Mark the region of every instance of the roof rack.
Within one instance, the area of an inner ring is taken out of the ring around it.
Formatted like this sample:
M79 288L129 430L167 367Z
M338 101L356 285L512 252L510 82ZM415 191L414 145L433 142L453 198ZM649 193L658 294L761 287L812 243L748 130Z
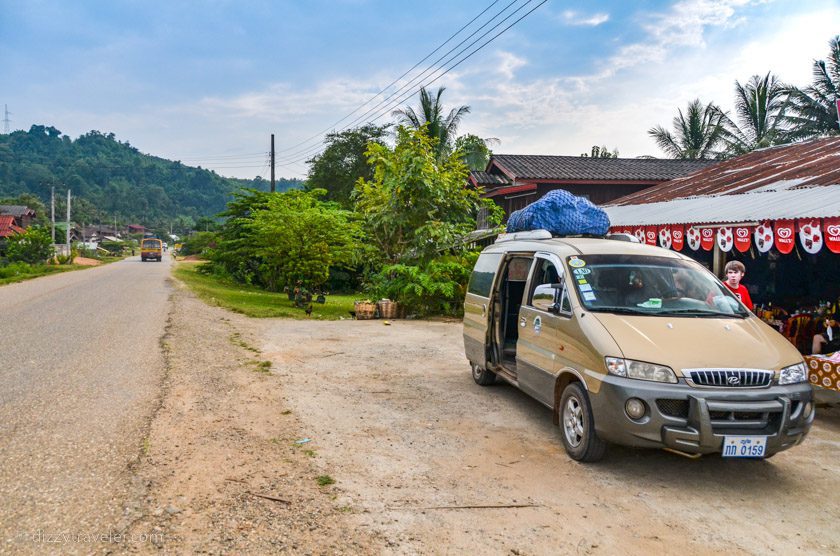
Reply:
M519 240L542 240L556 238L585 238L606 239L639 243L639 239L635 235L624 233L616 233L604 235L584 234L578 234L556 235L544 229L499 234L496 240L496 243Z

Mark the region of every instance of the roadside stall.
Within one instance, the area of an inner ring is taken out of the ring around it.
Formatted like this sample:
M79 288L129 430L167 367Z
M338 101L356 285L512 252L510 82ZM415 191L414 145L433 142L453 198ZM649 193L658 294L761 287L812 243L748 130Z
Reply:
M811 355L820 344L814 338L826 332L826 322L840 319L840 138L835 137L776 147L756 151L620 199L605 208L610 218L611 231L632 234L642 242L681 252L697 260L722 278L724 264L731 260L741 261L747 269L744 282L755 305L755 313L780 331L804 354ZM832 389L840 389L836 376L838 362L830 359L809 360L813 384L832 384Z

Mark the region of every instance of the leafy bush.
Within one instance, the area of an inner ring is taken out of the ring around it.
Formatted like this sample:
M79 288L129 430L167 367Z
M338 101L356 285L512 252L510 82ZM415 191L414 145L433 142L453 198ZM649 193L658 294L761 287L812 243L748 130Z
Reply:
M4 266L0 266L0 279L10 278L16 276L24 274L32 274L35 270L30 264L23 262L15 262Z
M8 238L6 246L6 256L10 262L23 262L33 264L42 263L52 257L53 253L53 248L50 231L45 228L38 226L32 226L23 233L14 235Z
M207 254L207 251L216 247L219 239L219 234L215 232L195 232L186 239L182 244L179 254L184 256L191 255L198 255Z
M101 241L98 246L106 250L112 255L117 255L121 254L123 250L126 246L125 242L119 241Z
M438 314L460 317L463 313L463 304L466 288L476 257L473 252L461 257L448 256L434 259L422 265L393 264L383 267L381 271L372 276L368 289L374 297L394 299L402 304L408 313L423 316Z

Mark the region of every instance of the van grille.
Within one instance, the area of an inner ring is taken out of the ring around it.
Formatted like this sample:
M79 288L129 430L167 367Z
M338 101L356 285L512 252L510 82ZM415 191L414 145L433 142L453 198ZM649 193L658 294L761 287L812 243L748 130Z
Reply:
M673 417L687 418L689 411L689 404L688 400L676 399L657 399L656 402L657 406L661 413Z
M695 386L710 387L755 388L769 387L774 377L774 371L759 369L682 369L689 383Z

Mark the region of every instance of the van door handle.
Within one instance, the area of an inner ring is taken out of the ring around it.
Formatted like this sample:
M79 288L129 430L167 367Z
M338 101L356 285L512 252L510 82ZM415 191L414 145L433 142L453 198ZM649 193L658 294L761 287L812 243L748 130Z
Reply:
M482 316L486 316L486 311L487 309L486 304L483 304L482 307Z
M527 319L523 316L524 317L520 317L520 319L519 323L521 327L526 327L527 325Z

